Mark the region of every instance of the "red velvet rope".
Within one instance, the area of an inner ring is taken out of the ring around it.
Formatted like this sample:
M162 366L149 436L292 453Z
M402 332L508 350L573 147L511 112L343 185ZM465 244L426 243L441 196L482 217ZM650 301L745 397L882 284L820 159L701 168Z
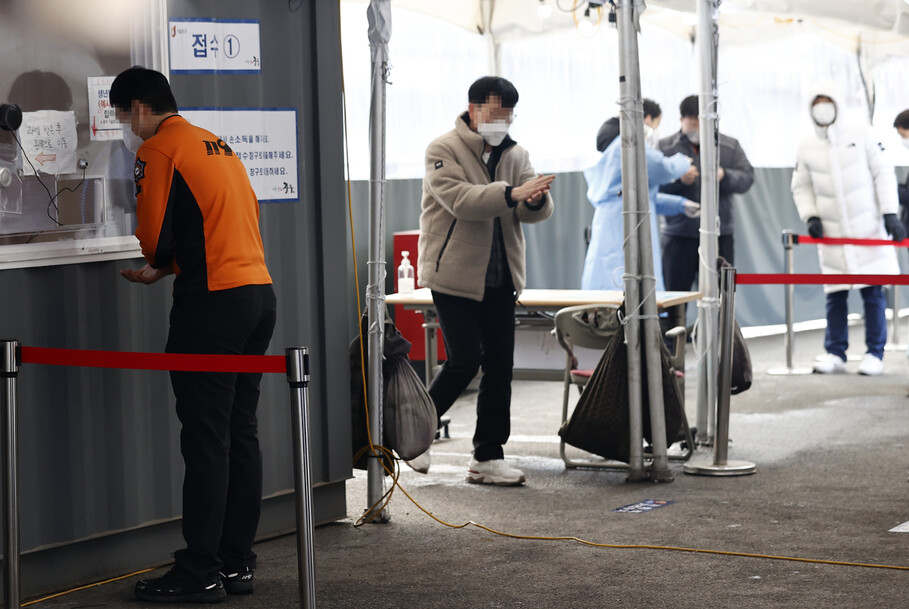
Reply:
M123 369L163 370L186 371L252 373L286 373L286 358L282 356L229 355L219 354L175 354L102 351L33 347L21 346L21 363L87 367L97 367Z
M854 285L858 284L867 285L909 285L909 275L860 275L838 274L752 274L738 273L736 277L736 285L785 284L847 284Z
M909 239L904 240L899 242L887 239L869 239L835 238L830 237L820 238L815 238L808 235L795 235L797 244L847 245L870 246L886 246L909 247Z

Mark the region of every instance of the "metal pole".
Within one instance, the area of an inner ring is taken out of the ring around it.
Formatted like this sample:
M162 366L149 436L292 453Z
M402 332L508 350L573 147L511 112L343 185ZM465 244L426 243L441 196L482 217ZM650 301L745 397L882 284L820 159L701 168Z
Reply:
M298 573L301 608L312 609L316 608L314 558L311 471L310 465L309 430L310 430L308 388L310 377L308 347L286 348L287 376L290 388L293 446L297 541Z
M632 191L634 199L627 201L635 213L626 215L633 221L638 243L638 267L626 267L626 274L639 275L640 293L640 308L643 324L640 342L647 374L648 405L641 404L641 408L649 407L652 450L651 479L660 482L673 481L668 461L662 381L661 338L655 290L656 284L654 270L645 144L643 133L643 103L641 89L638 39L640 12L645 5L629 2L625 17L627 21L622 48L626 55L624 63L626 86L622 98L623 194L625 190L624 157L629 157L635 169L630 179L636 179L636 187ZM635 324L637 315L630 314L630 321Z
M391 13L390 0L371 0L367 13L369 24L369 34L372 57L372 72L370 116L370 145L371 153L369 195L369 216L370 232L367 293L368 333L368 382L369 428L372 442L376 447L383 444L383 388L382 365L384 342L385 298L385 215L384 211L385 193L385 114L387 59L387 42L390 37ZM384 494L384 472L380 454L370 451L367 455L367 519L371 522L383 523L389 520L388 511L378 506Z
M634 152L636 138L635 129L642 133L642 125L635 126L629 111L636 91L640 92L640 76L637 51L637 41L633 21L632 0L619 0L616 4L616 19L620 60L620 126L622 142L622 176L624 233L626 237L625 254L625 274L624 278L626 319L625 330L629 400L629 435L630 441L628 479L632 481L640 480L646 477L643 460L642 380L641 359L641 326L639 322L639 264L640 252L637 225L639 221L637 203L641 195L638 191L641 183L637 173L647 170L638 165Z
M698 333L697 340L699 349L697 410L698 442L709 443L713 435L713 419L716 407L717 375L717 314L718 302L717 269L719 220L718 207L718 131L716 65L716 42L718 38L716 19L718 0L699 0L697 7L697 40L701 62L699 105L701 199L699 265L699 287L702 297L698 304Z
M714 449L714 461L712 465L691 463L685 465L684 472L691 474L721 476L734 476L755 473L755 465L749 462L739 461L731 462L727 461L728 449L728 437L734 332L734 319L736 268L726 267L723 271L723 289L721 315L722 337L720 348L719 397L716 420L716 429Z
M17 414L17 380L20 361L18 340L4 340L0 346L0 359L2 359L3 394L2 433L5 443L2 455L2 465L3 477L2 488L4 511L4 595L6 608L20 608L20 576L19 565L20 553L18 479Z
M785 285L785 309L786 329L785 340L786 368L778 368L768 369L767 373L771 375L802 375L814 372L809 368L793 368L794 330L794 283ZM794 273L794 246L797 242L796 234L789 229L783 231L782 238L784 248L785 272L790 275Z

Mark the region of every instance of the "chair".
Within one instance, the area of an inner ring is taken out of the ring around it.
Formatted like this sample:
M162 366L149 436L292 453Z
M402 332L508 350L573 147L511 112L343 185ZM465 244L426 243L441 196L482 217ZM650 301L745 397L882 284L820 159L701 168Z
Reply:
M580 394L591 377L593 370L579 369L573 347L604 350L620 326L618 315L619 306L611 304L595 304L566 307L557 312L554 319L554 332L559 343L566 350L561 426L568 420L569 395L571 385L577 386ZM671 356L672 366L677 371L684 371L684 353L687 333L683 325L668 330L664 336L673 341ZM566 442L560 438L560 455L567 468L572 469L581 467L592 468L626 469L623 465L608 461L572 460L566 454ZM683 451L681 455L670 455L671 460L688 460L695 449L694 438L683 409L682 416L682 435ZM676 380L680 387L680 393L684 397L684 375L676 374Z

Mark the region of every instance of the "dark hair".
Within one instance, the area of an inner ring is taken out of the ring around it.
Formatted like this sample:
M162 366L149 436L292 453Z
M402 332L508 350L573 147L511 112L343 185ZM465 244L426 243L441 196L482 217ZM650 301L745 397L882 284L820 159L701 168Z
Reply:
M118 109L129 111L132 106L132 101L136 100L147 105L153 112L160 114L177 111L177 104L168 82L164 75L159 72L138 66L134 66L120 73L115 79L110 90L110 99L111 105Z
M904 110L896 116L893 126L896 128L898 127L905 130L909 130L909 110Z
M661 117L661 109L659 105L654 101L645 97L643 100L643 113L644 117L650 116L654 119Z
M699 114L699 103L697 95L690 95L682 100L680 104L680 116L683 118L690 117L697 118Z
M620 120L616 117L612 117L603 123L598 131L596 141L597 150L600 152L604 151L614 139L620 135Z
M468 91L468 97L469 103L476 104L486 103L491 95L496 95L501 99L502 107L509 108L514 108L518 101L519 96L517 90L511 82L504 78L498 77L486 76L475 81L470 87Z

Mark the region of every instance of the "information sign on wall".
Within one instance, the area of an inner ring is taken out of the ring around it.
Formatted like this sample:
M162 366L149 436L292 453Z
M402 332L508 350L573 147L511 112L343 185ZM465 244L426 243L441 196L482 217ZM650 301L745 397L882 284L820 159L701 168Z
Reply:
M224 141L237 155L245 166L254 190L260 202L294 201L299 199L297 139L297 121L296 110L291 108L189 108L180 110L180 114L191 123L210 131Z
M77 147L76 123L74 111L59 111L43 110L33 112L24 112L19 134L23 148L31 164L24 163L23 169L26 174L34 174L32 167L38 171L48 174L61 174L76 172L75 152Z
M200 19L170 19L169 27L170 72L179 74L206 73L258 73L261 69L260 38L260 25L258 20Z
M87 77L90 136L90 140L117 140L122 139L122 125L117 121L115 110L111 105L109 96L111 86L115 78L114 76L104 76L100 77Z

